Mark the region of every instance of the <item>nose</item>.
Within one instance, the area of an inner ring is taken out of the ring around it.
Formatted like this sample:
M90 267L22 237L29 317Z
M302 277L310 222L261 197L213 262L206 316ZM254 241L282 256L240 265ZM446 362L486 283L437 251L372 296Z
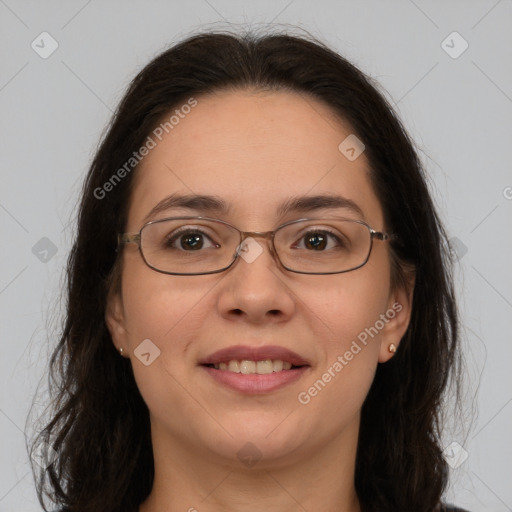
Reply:
M293 293L290 289L284 272L273 251L270 239L258 238L256 233L252 233L257 236L250 236L245 239L238 249L239 255L237 260L222 281L222 287L218 302L219 314L227 319L244 321L255 324L274 323L285 322L293 316L296 307Z

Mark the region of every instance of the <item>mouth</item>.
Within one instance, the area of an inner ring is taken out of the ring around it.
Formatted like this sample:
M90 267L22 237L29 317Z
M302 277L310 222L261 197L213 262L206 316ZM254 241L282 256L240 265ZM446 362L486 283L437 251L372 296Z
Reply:
M251 394L261 394L271 392L295 381L305 374L311 366L305 359L294 352L282 347L274 346L259 347L235 346L218 351L204 359L199 364L217 383L238 391Z

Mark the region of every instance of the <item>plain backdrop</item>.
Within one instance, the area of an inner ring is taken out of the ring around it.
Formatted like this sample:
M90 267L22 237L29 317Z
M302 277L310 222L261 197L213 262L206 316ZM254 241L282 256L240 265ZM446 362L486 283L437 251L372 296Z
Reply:
M0 302L0 512L34 512L39 510L25 446L26 419L39 381L46 382L45 370L62 307L58 297L63 285L63 271L73 235L73 220L80 187L101 136L128 83L147 62L172 43L198 30L276 25L302 27L340 52L380 83L414 139L430 178L432 190L458 258L456 277L463 321L463 341L466 360L468 421L467 425L457 425L444 436L452 468L447 500L476 512L512 511L512 375L510 371L512 351L512 235L512 0L315 0L279 0L239 1L232 0L150 1L44 1L0 0L0 227L1 231ZM44 392L35 403L44 405Z

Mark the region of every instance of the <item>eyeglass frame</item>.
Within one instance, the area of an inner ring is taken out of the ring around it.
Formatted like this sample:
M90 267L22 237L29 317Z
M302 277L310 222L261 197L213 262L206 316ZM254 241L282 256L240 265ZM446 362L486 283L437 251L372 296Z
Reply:
M260 232L250 232L242 231L232 224L226 221L220 219L198 216L179 216L153 220L145 223L138 232L133 234L127 233L118 233L118 242L116 253L122 245L130 243L136 243L143 260L148 267L157 272L169 275L191 276L194 275L206 275L220 273L225 271L232 267L239 258L243 242L249 237L257 237L264 238L271 241L271 250L280 265L286 270L290 272L308 275L328 275L346 273L359 269L367 263L370 257L373 246L373 240L388 241L398 238L396 234L383 232L374 230L369 224L364 221L357 219L352 219L341 217L335 219L357 223L364 226L368 229L370 236L370 246L365 260L359 265L351 269L333 272L304 272L291 269L284 265L275 247L274 240L276 233L280 230L292 224L307 221L313 221L332 220L334 219L310 218L302 218L293 220L282 224L272 231ZM186 273L179 273L161 270L155 267L148 262L142 249L142 231L149 225L172 220L187 220L193 219L200 220L211 221L223 224L237 231L240 235L240 240L233 258L230 264L218 270L204 272Z

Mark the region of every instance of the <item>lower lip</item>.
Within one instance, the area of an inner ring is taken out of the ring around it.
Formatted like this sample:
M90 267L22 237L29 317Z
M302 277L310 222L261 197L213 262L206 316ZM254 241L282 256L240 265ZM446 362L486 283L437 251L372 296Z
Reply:
M264 394L279 389L300 379L309 368L309 366L303 366L295 369L285 370L268 374L245 374L233 372L225 370L220 370L206 366L201 366L208 374L218 382L226 386L238 391L250 394Z

